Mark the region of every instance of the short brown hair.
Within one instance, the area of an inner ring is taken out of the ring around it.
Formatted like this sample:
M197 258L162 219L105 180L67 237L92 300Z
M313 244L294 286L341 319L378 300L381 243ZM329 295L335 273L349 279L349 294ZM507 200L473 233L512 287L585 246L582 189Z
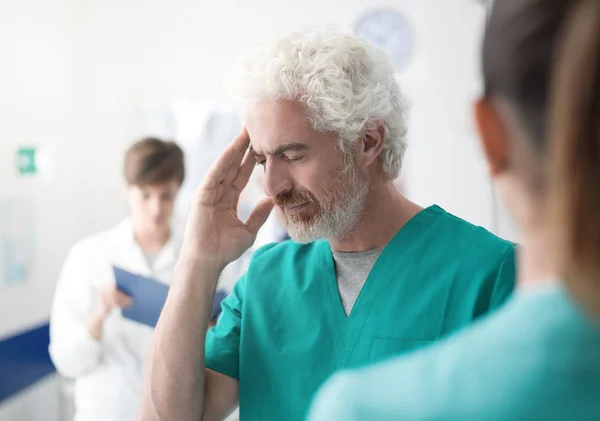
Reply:
M176 143L169 141L164 141L153 137L149 137L138 141L131 146L126 152L124 166L124 175L126 182L130 185L155 185L165 183L173 180L177 180L180 186L183 183L185 174L184 163L184 155L182 150Z

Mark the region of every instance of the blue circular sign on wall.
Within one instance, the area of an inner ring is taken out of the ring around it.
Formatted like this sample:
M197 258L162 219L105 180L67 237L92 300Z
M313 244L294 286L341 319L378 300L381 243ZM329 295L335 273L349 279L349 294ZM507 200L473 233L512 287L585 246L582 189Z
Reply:
M385 52L391 61L396 71L401 71L405 70L414 54L415 46L415 32L413 26L404 14L392 8L381 8L369 11L362 15L355 23L355 32L360 36L366 39Z

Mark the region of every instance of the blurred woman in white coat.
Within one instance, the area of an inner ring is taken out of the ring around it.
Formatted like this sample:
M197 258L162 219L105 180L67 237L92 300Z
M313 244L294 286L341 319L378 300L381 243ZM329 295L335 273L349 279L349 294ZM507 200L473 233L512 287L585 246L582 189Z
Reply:
M131 298L117 290L112 269L113 265L137 274L149 277L166 284L170 282L180 249L180 237L172 224L174 203L184 178L184 159L182 150L174 143L148 137L134 144L126 153L124 170L131 215L118 226L85 239L74 245L62 269L54 299L50 323L51 333L50 354L59 373L74 380L75 421L132 421L136 419L143 367L153 328L122 317L120 309L131 305Z

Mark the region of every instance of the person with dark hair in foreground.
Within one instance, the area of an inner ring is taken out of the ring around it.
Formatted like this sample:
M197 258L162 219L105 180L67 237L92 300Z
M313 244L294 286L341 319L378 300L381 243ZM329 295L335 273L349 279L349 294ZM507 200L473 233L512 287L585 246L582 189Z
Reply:
M389 421L393 420L480 421L520 420L525 421L591 421L600 419L600 230L600 0L495 0L486 32L483 53L484 96L475 104L475 116L491 173L509 211L522 230L524 240L519 257L518 288L512 299L500 310L471 327L425 350L362 370L338 374L323 387L313 406L310 421Z

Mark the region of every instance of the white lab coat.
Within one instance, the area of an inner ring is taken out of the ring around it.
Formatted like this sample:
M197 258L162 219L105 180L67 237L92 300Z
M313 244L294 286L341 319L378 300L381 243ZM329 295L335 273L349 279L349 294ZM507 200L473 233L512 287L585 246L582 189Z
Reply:
M136 419L139 405L142 373L153 329L133 321L123 318L119 309L113 309L105 321L101 341L96 341L87 331L86 322L97 308L101 287L115 282L112 270L112 264L135 273L152 277L166 284L170 283L178 257L181 244L181 236L175 229L170 239L154 260L151 268L134 237L131 220L126 220L115 228L89 237L73 246L61 272L54 300L50 322L50 354L57 369L63 376L75 379L74 389L76 421L132 421Z

